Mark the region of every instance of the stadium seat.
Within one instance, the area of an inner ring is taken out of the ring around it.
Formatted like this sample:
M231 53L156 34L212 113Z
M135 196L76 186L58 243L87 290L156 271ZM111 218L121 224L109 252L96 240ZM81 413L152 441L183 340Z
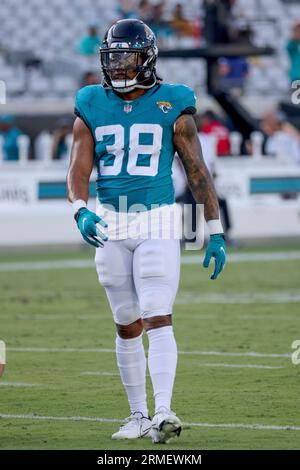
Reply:
M71 9L69 3L58 0L49 0L45 3L38 0L29 0L23 4L17 0L1 0L1 17L6 19L1 23L0 36L0 45L13 50L30 50L43 60L47 61L60 60L67 63L63 70L56 70L51 74L59 76L58 83L70 82L68 68L68 60L73 60L77 65L77 72L75 83L82 71L99 68L98 57L86 58L76 53L76 48L80 39L85 33L89 22L99 17L99 31L101 35L109 23L117 17L117 0L112 0L108 3L104 0L73 0ZM249 21L254 32L254 43L258 46L270 45L277 48L277 54L272 63L273 74L268 73L263 66L260 73L255 71L255 65L250 64L249 82L246 87L246 94L250 91L258 94L266 91L266 82L271 80L277 87L279 93L286 93L287 73L289 62L285 49L285 45L290 35L291 26L295 20L300 18L300 4L284 4L279 0L265 0L258 3L254 0L237 0L235 10L242 15L242 21ZM190 59L185 61L181 59L165 60L159 59L158 68L166 81L178 82L183 81L197 92L205 87L205 68L202 62ZM196 18L203 17L202 1L192 0L184 4L186 17L191 20ZM6 63L2 58L0 79L13 76L12 65ZM41 83L32 83L26 93L34 95L37 91L42 89L46 82L41 79ZM177 0L166 1L166 18L170 19ZM20 83L19 79L14 79L12 85L8 87L8 94L19 88ZM182 40L179 45L183 47L188 47ZM60 90L64 88L59 85L55 90ZM15 76L17 71L15 64ZM64 81L63 76L68 77Z

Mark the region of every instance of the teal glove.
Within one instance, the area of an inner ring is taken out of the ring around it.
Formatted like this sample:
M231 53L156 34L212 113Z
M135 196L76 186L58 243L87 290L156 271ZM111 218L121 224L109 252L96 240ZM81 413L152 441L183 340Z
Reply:
M204 268L208 268L212 257L215 258L215 268L213 273L211 277L212 281L216 279L222 270L225 264L226 260L226 248L225 239L223 234L215 234L210 236L210 240L209 240L203 264Z
M88 243L96 247L104 247L103 241L107 241L108 237L103 233L101 231L96 224L100 224L104 227L108 227L105 221L99 217L93 212L83 207L76 213L74 217L77 223L78 229L79 229L84 240Z

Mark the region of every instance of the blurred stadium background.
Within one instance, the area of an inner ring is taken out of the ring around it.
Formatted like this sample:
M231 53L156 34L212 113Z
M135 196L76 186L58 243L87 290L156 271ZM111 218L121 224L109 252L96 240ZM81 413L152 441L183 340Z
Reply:
M126 417L126 403L113 356L114 329L104 293L98 286L90 248L82 242L66 198L66 174L69 160L75 91L85 84L97 83L102 79L97 51L103 32L118 18L141 17L155 30L159 44L158 72L166 82L184 83L194 89L198 99L197 125L206 161L214 177L229 245L229 262L222 278L213 285L200 265L199 255L184 254L181 286L175 310L175 323L181 355L175 395L175 409L185 422L192 423L173 448L299 448L299 418L294 411L299 408L298 369L290 361L291 343L299 336L300 134L300 109L297 94L300 77L300 0L168 0L164 1L74 0L0 0L0 338L7 343L8 363L1 383L0 448L111 448L110 434L118 425L113 421ZM174 180L178 202L192 202L180 164L174 159ZM95 190L92 180L90 191L92 208ZM130 449L132 444L122 443L119 448ZM151 448L150 443L143 443L144 448Z
M291 86L300 75L299 29L300 5L298 1L262 0L192 0L180 3L173 1L116 1L74 0L71 7L67 1L51 0L47 1L29 0L23 5L16 0L2 0L0 12L0 78L6 89L6 103L0 106L0 160L1 164L0 197L1 210L5 216L5 223L0 235L0 246L61 243L67 244L80 240L70 218L65 197L65 177L71 143L74 93L84 84L98 82L101 78L97 51L100 38L111 23L119 18L139 16L146 20L157 34L160 50L157 70L166 82L183 82L194 89L198 98L197 122L206 160L215 178L229 237L234 241L268 237L297 237L300 233L299 205L300 175L300 119L299 106L293 97L298 90ZM189 200L180 166L175 163L174 174L178 199ZM54 229L58 222L60 228L59 233ZM22 238L18 231L22 225Z

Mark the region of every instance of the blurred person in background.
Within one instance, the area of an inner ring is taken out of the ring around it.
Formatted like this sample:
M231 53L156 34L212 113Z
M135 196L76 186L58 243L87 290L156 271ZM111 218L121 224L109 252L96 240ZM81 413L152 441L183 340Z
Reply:
M264 114L261 121L261 129L265 136L264 151L267 155L275 157L278 156L283 157L288 162L296 164L300 164L300 133L292 124L287 121L286 115L282 112L271 111Z
M240 25L238 29L234 30L233 35L235 35L235 41L239 44L248 45L252 45L253 47L253 37L254 35L253 30L249 25L245 23L246 24Z
M222 123L220 118L211 110L206 110L202 115L196 115L195 119L198 132L201 132L205 134L212 134L216 136L217 142L217 156L226 156L230 154L230 146L229 129Z
M23 133L15 126L15 116L6 114L6 115L0 116L0 135L3 139L2 150L3 155L3 159L7 161L15 161L19 160L18 137Z
M88 27L87 35L83 37L80 41L78 48L80 54L87 56L89 56L93 55L97 53L100 45L100 39L97 32L97 27L95 23L91 23Z
M153 5L152 12L152 16L148 23L149 26L153 31L157 39L158 46L161 47L165 45L168 42L169 38L173 36L173 30L169 23L165 19L165 0Z
M87 86L90 85L96 85L100 83L100 79L99 74L93 71L86 71L83 75L81 83L81 87Z
M289 76L292 83L295 80L300 80L300 21L294 24L292 32L292 37L288 42L286 48L289 56L290 62L290 67Z
M52 160L62 160L68 158L68 153L67 136L72 133L72 128L73 120L69 117L64 117L59 119L56 124L56 128L53 133L52 150Z
M148 22L151 20L152 14L152 9L153 7L150 1L148 0L142 0L139 2L138 9L138 18L142 20L143 21Z
M234 34L233 26L232 9L235 3L235 0L203 0L204 20L204 36L207 44L227 44L231 42L231 39Z
M173 14L171 20L171 25L176 34L180 37L189 36L193 36L193 24L185 18L182 4L178 3L177 3L173 11Z
M208 110L201 114L196 114L194 117L196 126L199 134L199 138L203 151L203 157L214 182L216 182L218 176L216 170L216 160L217 156L225 156L230 154L230 146L229 131L221 121L221 120L212 110ZM236 243L229 238L229 232L232 226L230 214L226 198L218 193L216 184L216 188L221 215L223 223L224 231L227 242L232 245ZM212 147L212 142L204 138L206 136L215 136L217 145Z
M249 70L248 64L247 60L243 57L224 57L219 59L219 75L220 79L219 84L222 89L239 95L243 94L244 89Z
M132 0L119 0L119 3L117 7L117 14L120 19L124 19L135 18L139 15L138 14L135 7L135 2Z

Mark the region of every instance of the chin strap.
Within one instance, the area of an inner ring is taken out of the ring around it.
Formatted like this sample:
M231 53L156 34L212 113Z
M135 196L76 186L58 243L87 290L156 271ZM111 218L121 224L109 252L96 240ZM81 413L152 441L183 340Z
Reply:
M154 73L153 76L153 81L150 85L146 85L140 84L136 81L136 78L130 81L131 82L136 82L134 83L133 83L129 86L123 86L117 87L119 86L114 86L112 80L112 85L109 85L106 81L105 84L107 87L117 91L120 93L127 93L134 90L135 89L149 89L156 85L157 81L156 75ZM113 82L118 83L117 80ZM126 81L122 81L123 83L125 82L126 84Z

